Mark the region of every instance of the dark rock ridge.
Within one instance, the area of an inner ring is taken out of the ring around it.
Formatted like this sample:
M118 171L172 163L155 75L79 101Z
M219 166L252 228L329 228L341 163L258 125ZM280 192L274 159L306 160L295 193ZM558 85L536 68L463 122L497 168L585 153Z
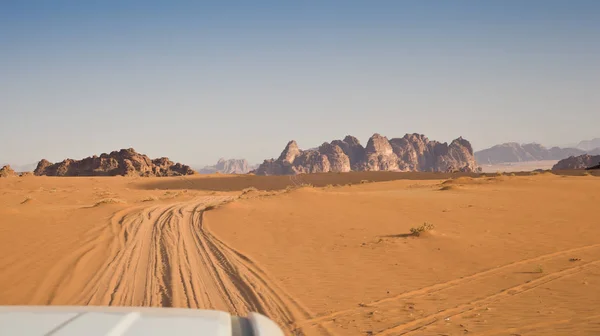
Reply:
M35 175L60 176L115 176L119 175L126 176L171 176L190 175L196 173L189 166L175 163L164 157L151 160L148 156L138 153L133 148L117 150L108 154L104 153L99 156L95 155L81 160L66 159L61 162L53 164L44 159L39 162L34 172Z
M16 172L12 169L10 165L5 165L1 168L0 169L0 177L14 177L18 176Z
M366 147L362 146L356 137L347 136L342 140L334 140L330 143L325 142L316 149L300 150L294 139L288 143L278 159L266 160L253 172L258 175L288 175L306 173L363 171L415 171L438 172L457 171L472 172L477 170L472 148L469 142L461 137L454 140L450 144L431 141L422 134L407 134L403 137L390 139L379 134L374 134L368 141Z
M212 174L216 173L229 174L245 174L252 170L246 159L231 159L227 160L221 157L215 165L211 166L206 166L198 171L199 173L204 174Z
M600 166L600 155L593 155L583 154L585 155L573 156L569 157L558 162L552 167L552 170L560 170L583 169L599 169L594 166Z
M515 162L537 161L544 160L560 160L571 156L575 156L587 153L579 148L563 148L557 147L547 148L539 144L532 143L528 144L520 144L512 142L494 146L490 148L475 152L475 158L478 164L491 164Z

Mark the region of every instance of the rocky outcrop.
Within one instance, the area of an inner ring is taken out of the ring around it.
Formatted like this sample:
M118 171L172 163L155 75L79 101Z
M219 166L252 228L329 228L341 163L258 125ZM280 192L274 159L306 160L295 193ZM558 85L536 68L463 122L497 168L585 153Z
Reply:
M591 168L597 165L600 165L600 155L593 155L583 154L585 155L573 156L569 157L558 162L552 167L552 170L563 170L582 169Z
M537 161L544 160L560 160L571 156L575 156L587 153L581 149L573 148L563 148L557 147L547 148L539 144L532 143L523 145L513 142L494 146L490 148L475 152L476 161L480 164L493 164L515 162Z
M14 177L18 176L16 172L12 169L10 165L6 165L1 168L0 169L0 178L10 177Z
M61 162L53 164L44 159L39 162L34 172L35 175L60 176L115 176L119 175L126 176L171 176L190 175L195 173L190 167L179 163L175 163L164 157L152 160L148 156L138 153L134 149L130 148L118 151L114 151L109 154L104 153L99 156L95 155L81 160L66 159Z
M389 139L379 134L374 134L368 141L364 148L354 136L347 136L342 140L334 140L330 143L324 143L316 149L300 150L296 142L292 140L287 145L277 160L271 159L265 161L253 172L258 175L280 175L306 173L359 171L430 171L435 172L458 171L472 172L477 170L472 148L469 142L462 138L455 139L451 144L428 140L423 134L407 134L402 138Z
M252 170L246 159L231 159L227 160L221 157L215 165L211 166L206 166L198 171L202 174L212 174L216 173L227 174L245 174Z

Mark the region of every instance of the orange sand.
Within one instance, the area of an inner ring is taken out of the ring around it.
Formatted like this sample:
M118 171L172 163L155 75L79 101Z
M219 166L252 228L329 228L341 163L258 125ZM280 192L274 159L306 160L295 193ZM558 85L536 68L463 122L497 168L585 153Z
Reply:
M450 180L447 174L360 173L356 174L325 174L291 177L220 176L177 178L67 178L29 177L0 179L0 304L49 304L166 306L223 309L239 315L258 310L274 319L290 334L321 335L508 335L513 334L600 335L600 220L598 216L600 178L593 176L560 176L547 173L529 176L461 177ZM435 225L434 230L415 238L409 230L426 222ZM280 191L275 190L306 183L316 186ZM240 190L252 186L268 191Z

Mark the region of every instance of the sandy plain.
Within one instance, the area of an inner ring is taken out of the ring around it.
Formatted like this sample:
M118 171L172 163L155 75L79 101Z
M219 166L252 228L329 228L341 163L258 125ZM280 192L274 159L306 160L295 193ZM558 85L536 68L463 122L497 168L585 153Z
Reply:
M236 314L258 311L274 319L291 335L600 335L600 177L581 172L470 175L371 172L269 177L220 175L168 178L84 177L75 178L25 177L0 179L0 305L99 305L181 307L220 309ZM410 230L428 222L435 228L416 237Z

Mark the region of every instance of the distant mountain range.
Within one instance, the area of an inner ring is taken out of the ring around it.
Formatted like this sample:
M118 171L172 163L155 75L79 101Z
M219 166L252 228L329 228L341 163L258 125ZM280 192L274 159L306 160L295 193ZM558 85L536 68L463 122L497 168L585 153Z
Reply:
M591 140L586 140L582 141L577 144L576 148L586 151L591 151L600 148L600 138L595 138Z
M521 144L514 142L506 143L494 146L490 148L478 151L474 153L476 161L480 164L492 164L516 162L538 161L545 160L561 160L573 156L577 156L585 154L596 155L600 154L600 146L589 149L583 149L595 145L594 141L599 139L580 142L581 148L568 148L554 147L548 148L536 143L525 144Z
M253 170L256 166L249 165L248 161L245 159L227 159L222 158L214 165L210 166L206 166L202 168L197 170L201 174L212 174L216 173L227 174L245 174Z

